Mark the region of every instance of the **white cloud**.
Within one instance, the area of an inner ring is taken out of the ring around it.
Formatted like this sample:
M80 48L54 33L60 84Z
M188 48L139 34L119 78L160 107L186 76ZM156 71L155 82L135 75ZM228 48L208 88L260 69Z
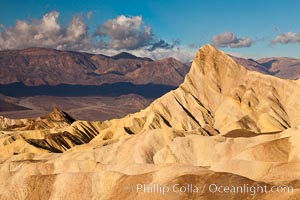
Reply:
M102 25L98 27L96 34L101 37L103 36L107 36L111 39L110 42L110 46L115 49L134 49L149 45L154 40L152 32L151 27L144 25L142 17L140 16L127 17L122 15L114 19L109 20Z
M80 16L74 16L71 22L67 27L63 27L58 23L59 13L56 11L52 11L52 12L45 14L41 20L35 20L30 23L22 20L18 20L15 26L7 28L5 26L0 33L0 49L15 49L31 47L43 47L61 49L67 49L78 50L83 48L87 48L91 41L87 31L87 26L83 20Z
M126 16L122 15L100 24L95 32L90 32L87 24L84 20L83 16L77 15L73 17L70 23L66 26L61 25L58 20L60 13L55 11L46 14L40 19L35 19L31 21L22 20L18 20L15 26L9 27L0 26L0 49L19 49L31 47L43 47L64 50L68 50L83 51L93 53L101 53L111 55L123 51L131 52L139 56L144 56L156 59L160 59L166 57L174 57L184 61L188 61L193 58L195 52L191 52L189 48L180 48L180 40L175 40L171 43L155 37L151 28L145 24L141 16ZM92 11L86 16L91 18Z
M156 49L153 51L149 51L148 49L144 49L132 51L133 54L144 57L149 57L156 60L168 57L172 57L177 59L183 62L188 62L192 61L196 53L195 51L185 47L179 48L174 47L174 48L167 49L161 48Z
M272 42L273 44L282 43L280 44L295 43L300 43L300 33L294 32L288 32L286 33L278 34L280 35L276 36L275 38Z
M87 26L82 20L80 17L74 17L70 25L68 26L67 30L67 34L69 38L75 40L75 41L79 40L83 37L87 35Z
M252 45L253 41L249 38L244 38L246 37L240 38L237 37L237 36L230 32L224 32L216 36L213 36L212 41L213 44L218 47L223 47L238 48L249 47Z

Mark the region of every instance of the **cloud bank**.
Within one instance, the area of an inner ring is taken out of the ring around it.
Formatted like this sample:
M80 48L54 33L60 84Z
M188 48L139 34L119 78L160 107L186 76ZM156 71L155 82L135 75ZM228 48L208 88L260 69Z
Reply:
M126 16L122 15L108 20L102 24L97 25L97 29L91 32L85 20L89 20L92 16L94 12L90 12L85 15L74 15L70 23L64 26L59 23L60 12L53 11L46 14L40 19L35 19L31 21L22 20L18 20L14 26L8 27L0 26L0 50L9 49L21 49L31 47L37 47L52 48L62 50L69 50L82 51L94 53L101 53L109 55L123 51L133 52L138 55L148 56L152 58L158 58L171 56L184 61L190 60L193 56L188 48L184 48L180 47L180 42L175 40L171 44L162 39L155 37L150 26L145 25L142 16Z
M212 44L213 44L218 47L223 47L238 48L249 47L252 45L253 41L249 38L244 37L240 38L237 37L237 36L230 32L224 32L216 36L213 36L212 40Z
M41 20L35 20L30 23L26 21L20 20L17 21L15 26L6 28L7 27L2 27L3 31L0 32L0 49L17 49L31 47L43 47L61 49L71 49L76 50L83 49L87 48L90 44L91 40L88 34L87 26L84 22L82 16L74 16L71 22L67 27L63 27L58 23L59 13L55 11L45 14Z

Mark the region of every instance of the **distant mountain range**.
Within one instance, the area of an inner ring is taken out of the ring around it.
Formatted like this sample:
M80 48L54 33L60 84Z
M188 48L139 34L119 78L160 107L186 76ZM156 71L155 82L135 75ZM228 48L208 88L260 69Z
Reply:
M183 82L185 76L190 70L191 63L183 63L173 58L167 58L160 60L154 60L144 57L138 57L127 52L123 52L113 56L108 56L100 54L91 54L87 53L40 48L29 48L22 50L10 50L0 51L0 111L0 115L13 117L38 116L50 111L53 106L58 106L71 113L78 119L101 120L124 116L130 112L135 112L148 105L151 101L176 88L179 84ZM275 57L256 60L240 58L231 56L236 61L250 70L289 79L297 79L300 75L300 59ZM129 109L121 103L122 102L132 102ZM91 100L90 96L93 96L93 104L98 107L90 107ZM93 114L96 109L98 113L104 113L98 116ZM47 96L59 97L61 98L47 98ZM95 97L106 97L101 100ZM122 96L121 100L115 98ZM114 109L113 113L107 111ZM116 108L115 103L120 104ZM138 101L144 103L133 103ZM45 103L36 103L41 101Z
M108 56L100 54L92 54L80 52L63 51L41 48L29 48L22 50L12 50L0 51L0 84L5 85L15 83L21 83L27 86L38 86L45 85L54 86L63 84L72 85L93 85L97 86L105 84L109 84L127 82L140 85L147 84L156 84L172 86L178 86L183 80L185 75L188 73L191 63L183 63L173 58L167 58L157 61L144 57L138 57L125 52L112 56ZM300 59L280 57L265 58L257 60L241 58L230 56L240 64L251 70L257 71L287 79L297 79L300 75Z
M231 57L241 65L245 66L247 69L260 72L265 74L272 75L273 75L280 78L287 79L298 79L300 76L300 59L284 57L276 57L264 58L257 60L240 58L232 56Z
M77 85L98 85L125 82L130 82L134 84L161 84L175 86L179 85L188 71L190 66L179 61L173 58L168 58L158 61L154 61L149 58L145 58L137 57L131 54L124 52L111 57L99 54L95 55L81 52L62 51L50 49L38 48L28 48L30 49L17 50L0 51L0 84L22 83L27 86L56 85L64 84Z

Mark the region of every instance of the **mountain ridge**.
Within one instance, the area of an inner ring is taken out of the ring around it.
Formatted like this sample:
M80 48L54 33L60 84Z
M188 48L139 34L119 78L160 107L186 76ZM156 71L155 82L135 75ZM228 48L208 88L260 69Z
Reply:
M21 50L4 50L0 51L0 76L1 84L8 84L17 82L21 82L28 86L48 85L69 84L94 85L101 85L105 83L127 82L131 82L135 84L145 84L149 83L162 84L177 86L182 82L190 67L189 65L181 62L173 58L167 58L155 61L149 58L142 58L126 52L122 52L113 56L108 56L100 54L93 54L81 52L69 51L64 51L52 49L34 47ZM249 69L276 76L289 79L295 79L299 77L300 73L300 63L299 59L293 58L283 58L275 57L260 59L256 61L252 59L245 59L232 56L235 60ZM164 80L166 76L163 71L163 67L167 64L175 71L170 72L176 74L177 67L181 68L179 75L173 76L168 80ZM157 78L151 79L151 65L156 66L154 71ZM273 60L273 64L269 61ZM268 66L272 64L274 67ZM144 70L139 69L143 67Z
M64 51L40 48L30 48L22 50L18 50L0 51L0 84L8 84L17 82L21 82L28 86L48 85L69 84L92 85L101 85L105 83L130 82L134 84L136 80L132 77L126 75L146 65L150 67L149 62L156 66L157 61L147 58L137 57L131 54L124 52L111 57L99 54L92 54L80 52ZM164 80L163 76L156 69L155 73L158 79L152 80L148 80L152 75L142 77L144 84L150 83L157 84L162 84ZM184 76L178 76L174 81L166 84L176 86L183 80ZM177 63L168 63L171 64L179 64L188 69L188 66L178 61Z
M209 44L200 49L196 55L190 71L179 88L168 93L156 100L149 106L140 112L134 114L130 114L124 118L105 122L98 125L96 129L104 135L109 134L115 130L119 130L118 135L137 134L140 132L158 128L171 128L180 131L197 131L204 135L214 135L223 134L236 129L240 129L252 131L258 133L282 131L289 128L298 126L300 122L300 116L294 109L300 106L296 99L300 98L300 94L293 92L294 87L300 88L298 82L287 80L282 80L275 77L262 75L258 72L250 71L238 64L224 53L219 51ZM286 106L288 101L294 107Z

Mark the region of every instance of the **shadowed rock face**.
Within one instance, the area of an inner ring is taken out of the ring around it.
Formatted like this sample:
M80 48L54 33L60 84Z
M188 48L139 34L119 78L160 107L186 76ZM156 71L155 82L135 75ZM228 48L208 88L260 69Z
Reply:
M84 198L103 199L249 199L299 198L300 143L299 130L300 88L299 81L285 80L251 71L238 64L229 56L210 45L206 45L197 52L191 68L180 87L168 93L156 100L145 109L120 119L98 122L76 121L62 126L40 130L20 129L1 131L0 146L0 177L7 181L0 186L1 199L37 199L43 197L47 199L80 199ZM288 185L294 187L294 192L259 193L254 196L248 193L233 193L223 194L210 192L205 189L199 193L181 193L171 192L163 196L159 193L137 192L135 188L138 183L146 184L179 185L195 184L202 189L204 185L213 183L222 185L237 186L245 184L249 186L262 185L269 187L280 185ZM62 119L69 119L64 114Z

